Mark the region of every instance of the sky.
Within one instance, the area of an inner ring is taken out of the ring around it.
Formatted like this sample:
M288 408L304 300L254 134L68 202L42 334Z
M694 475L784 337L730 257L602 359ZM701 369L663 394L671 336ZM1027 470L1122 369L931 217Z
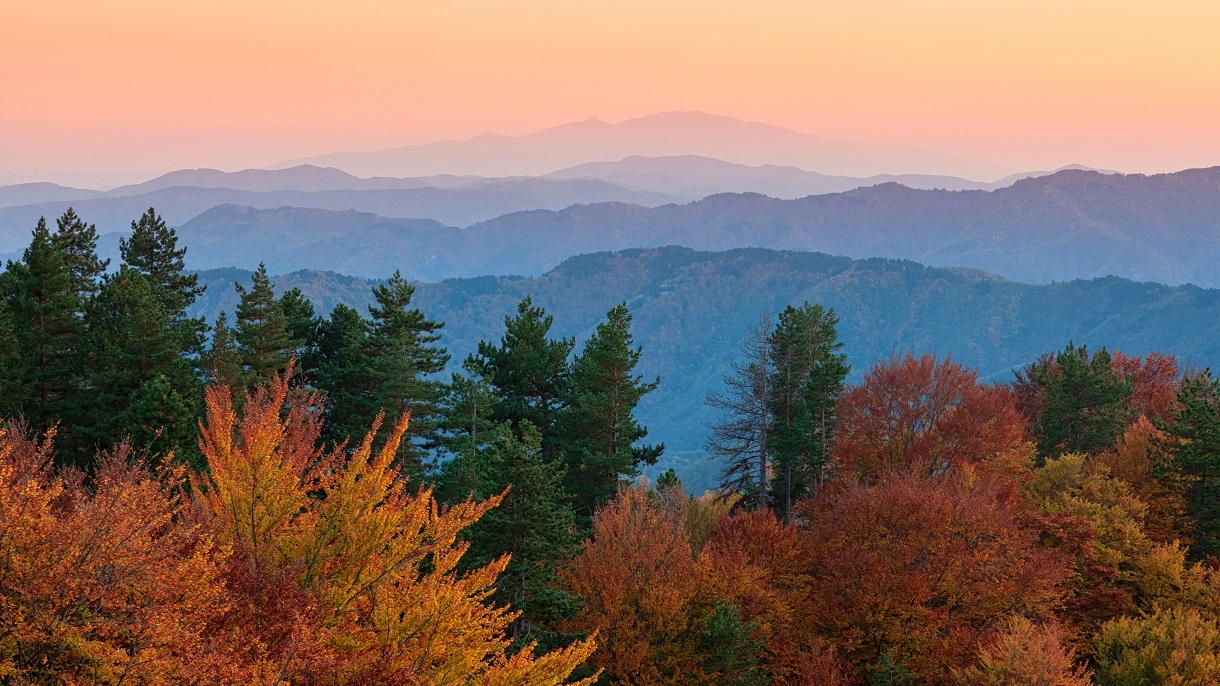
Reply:
M595 116L610 122L671 110L695 110L759 121L831 138L912 145L984 160L1017 170L1047 169L1071 163L1130 172L1159 172L1220 164L1220 7L1216 0L1020 0L511 0L213 0L191 3L138 0L0 0L0 184L46 177L87 186L196 166L235 170L338 150L372 150L492 132L514 135Z

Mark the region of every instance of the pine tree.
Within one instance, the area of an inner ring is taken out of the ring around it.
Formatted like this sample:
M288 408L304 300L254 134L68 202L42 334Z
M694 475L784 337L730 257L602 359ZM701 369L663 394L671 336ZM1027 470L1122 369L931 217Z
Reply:
M443 346L438 345L442 323L429 320L420 309L410 307L415 288L396 271L390 280L372 289L376 304L369 308L372 321L368 341L368 354L376 379L376 407L394 417L409 409L412 417L411 427L399 450L400 467L408 474L422 474L424 452L439 445L438 427L440 405L445 393L444 382L431 377L443 371L450 357Z
M73 208L68 208L57 221L57 230L52 239L56 247L63 253L65 262L71 274L75 290L82 303L96 293L99 285L98 281L105 272L111 260L100 260L96 254L97 236L95 225L85 223L75 212Z
M163 455L173 452L184 459L197 452L195 427L202 397L200 383L189 362L181 353L179 340L146 278L130 266L123 266L117 273L103 280L97 295L89 304L86 312L89 392L83 401L91 421L82 437L83 451L108 449L129 436L137 449L147 449Z
M81 302L63 253L54 243L44 218L40 219L20 262L9 262L0 282L8 318L5 335L17 353L8 363L5 377L0 380L0 396L5 414L24 416L34 430L43 432L59 420L74 417L81 395L81 370L80 347L83 325L76 313L81 310Z
M222 385L234 389L240 381L242 372L239 353L234 336L234 332L228 325L226 313L221 310L213 326L211 345L203 360L203 369L208 383Z
M287 330L292 346L292 355L298 360L297 369L304 378L311 379L316 369L315 348L321 319L316 314L312 303L299 289L295 287L284 292L279 299L279 304L286 320Z
M512 556L492 598L523 613L512 625L512 637L519 643L548 638L536 631L575 612L574 599L554 586L557 566L570 557L578 540L573 512L563 489L564 466L559 460L548 458L541 448L542 435L528 422L514 428L506 423L494 428L494 437L486 448L461 454L444 464L440 478L442 490L451 504L461 502L471 495L477 500L505 493L499 505L465 533L471 545L464 562L473 568L481 567L507 554Z
M326 410L325 437L332 446L349 440L349 448L362 437L380 410L377 404L380 385L368 352L369 323L353 308L339 303L332 311L329 318L318 325L316 341L316 369L313 386L325 394Z
M1167 428L1171 438L1166 444L1170 458L1166 478L1186 484L1186 498L1189 512L1195 523L1196 535L1193 551L1198 557L1220 555L1220 380L1214 379L1209 369L1184 380L1178 397L1179 408Z
M477 356L472 357L472 363L491 384L497 396L493 409L493 417L497 422L509 421L516 427L527 421L542 433L544 450L554 449L556 421L564 398L569 370L568 358L575 345L574 339L548 339L553 319L540 308L532 306L532 298L526 296L518 305L516 317L505 317L506 331L499 346L483 341L479 343Z
M566 406L560 416L558 429L568 461L566 489L572 497L575 511L585 524L590 523L595 508L613 497L622 483L636 477L642 464L655 464L664 446L637 445L648 433L636 420L633 413L641 398L659 385L659 379L648 382L634 373L643 349L634 346L630 330L631 316L624 303L613 308L572 363L565 394Z
M463 363L461 373L453 373L443 402L442 417L439 427L442 432L444 448L450 453L457 454L483 447L493 439L493 407L497 397L487 379L483 377L473 358L467 358Z
M261 263L252 278L252 286L248 290L240 284L234 285L241 298L236 311L235 338L245 382L265 381L283 372L287 365L292 347L287 320L279 303L275 298L274 291L264 265Z
M1055 356L1053 365L1047 361L1028 370L1027 375L1035 381L1042 391L1042 406L1039 421L1035 428L1039 454L1044 457L1069 452L1096 454L1111 447L1126 427L1128 413L1125 404L1132 391L1131 380L1122 377L1113 369L1110 356L1105 348L1090 356L1086 346L1076 347L1071 343Z
M707 404L721 412L721 417L707 428L711 430L705 446L709 454L722 461L721 492L725 497L736 492L742 495L741 506L753 506L760 510L769 507L769 485L768 433L772 427L768 405L770 397L769 384L774 365L771 341L771 319L763 314L757 326L751 329L741 347L742 359L732 362L732 372L723 378L724 390L708 394Z
M782 312L771 336L774 364L770 382L769 408L774 424L768 446L778 475L773 487L773 499L780 508L785 522L792 524L792 502L811 496L824 477L836 418L835 409L849 370L836 329L838 319L833 310L825 310L819 305L804 304L799 309L789 306Z
M187 310L206 289L198 284L198 275L186 272L184 262L186 248L177 249L177 235L151 207L137 221L133 221L131 237L120 238L120 251L123 262L144 275L148 280L155 297L167 315L170 328L176 331L180 337L183 351L193 355L202 352L206 321L186 317Z

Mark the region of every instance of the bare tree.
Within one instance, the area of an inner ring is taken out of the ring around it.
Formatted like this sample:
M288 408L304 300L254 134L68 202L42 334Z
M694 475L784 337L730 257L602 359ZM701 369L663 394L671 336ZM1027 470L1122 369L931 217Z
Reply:
M724 387L721 391L708 393L707 404L721 412L721 418L708 426L711 432L705 446L707 453L723 461L720 488L722 494L741 493L743 506L753 505L759 509L767 509L769 466L767 455L767 438L770 420L768 409L768 385L772 367L771 318L764 314L756 326L749 331L741 347L741 358L733 362L732 372L724 377Z

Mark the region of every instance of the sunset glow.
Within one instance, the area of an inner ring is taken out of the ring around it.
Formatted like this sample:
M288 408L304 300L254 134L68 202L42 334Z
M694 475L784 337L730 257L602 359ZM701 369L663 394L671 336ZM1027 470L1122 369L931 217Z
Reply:
M818 1L691 1L588 3L530 0L301 2L216 0L206 3L50 0L0 4L0 182L51 173L129 172L137 175L184 167L242 168L341 149L368 150L492 132L518 134L593 116L612 122L666 110L697 110L765 122L821 136L916 145L981 159L1017 170L1077 163L1126 171L1165 171L1220 162L1220 3L1208 1L1136 2Z

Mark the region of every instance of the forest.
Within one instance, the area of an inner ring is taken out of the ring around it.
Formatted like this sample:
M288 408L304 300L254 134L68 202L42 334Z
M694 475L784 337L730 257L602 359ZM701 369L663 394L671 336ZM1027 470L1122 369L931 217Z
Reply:
M636 415L640 402L666 381L643 373L628 302L610 307L583 343L555 334L555 319L527 294L504 317L502 335L481 342L458 364L440 342L445 323L419 308L415 285L398 275L372 286L365 312L339 303L324 318L299 288L276 292L264 266L234 288L236 307L211 319L192 314L205 292L174 229L149 208L120 243L120 264L98 258L96 229L71 210L34 228L30 244L0 277L0 682L19 684L612 684L889 686L922 684L1055 685L1214 684L1220 682L1220 380L1164 351L1134 355L1077 341L1032 357L1010 378L988 381L955 359L914 351L877 357L853 375L836 309L808 301L775 309L737 333L740 353L706 402L711 411L705 451L720 467L718 488L692 495L673 469L643 477L666 453Z

